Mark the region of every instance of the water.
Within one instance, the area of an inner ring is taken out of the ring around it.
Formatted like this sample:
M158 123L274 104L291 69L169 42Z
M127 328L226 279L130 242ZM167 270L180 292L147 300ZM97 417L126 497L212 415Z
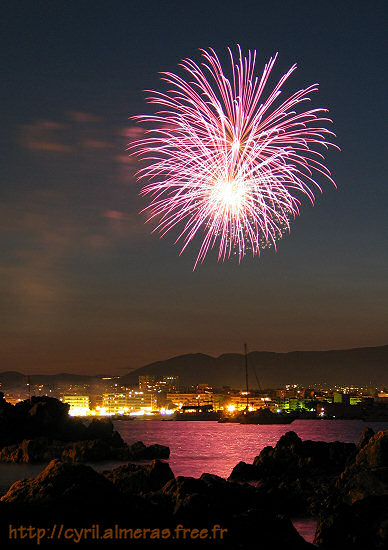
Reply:
M289 425L244 425L228 423L190 421L144 421L116 422L115 426L126 442L130 444L141 439L146 445L157 443L169 446L171 452L169 463L175 475L198 477L204 472L212 473L227 478L236 464L240 461L251 463L266 445L275 445L279 438L289 430L293 430L304 440L312 440L329 442L338 440L349 443L358 443L362 432L367 425L376 430L388 430L388 422L371 422L367 424L358 420L351 421L331 420L298 420ZM313 518L294 518L293 524L301 536L308 542L313 542L317 521Z
M376 430L388 430L388 422L373 422L367 423L357 420L298 420L289 425L245 425L204 421L119 421L114 424L125 441L130 444L141 439L146 445L157 443L168 446L171 452L169 462L171 468L175 475L198 477L205 472L215 474L225 478L229 476L234 466L240 461L251 463L264 447L268 445L275 445L279 438L288 431L293 430L304 440L309 439L319 441L338 441L358 443L362 432L367 425Z
M274 445L283 434L290 430L295 431L303 440L340 441L357 443L364 428L370 425L375 431L388 429L388 422L369 422L368 424L358 420L298 420L289 425L245 425L204 421L179 421L133 420L133 421L115 421L115 427L126 442L130 444L140 440L147 445L157 443L168 446L171 452L169 463L175 475L198 477L205 472L214 474L227 478L236 464L240 461L251 463L265 446ZM17 480L35 476L43 470L44 465L16 464L0 464L0 489L4 491ZM116 467L119 462L105 462L92 465L99 471Z
M279 438L289 430L295 431L303 440L340 441L357 443L364 428L370 425L375 431L388 429L388 422L371 422L367 424L361 421L325 420L294 421L291 425L244 425L229 423L190 421L133 420L133 421L115 421L115 427L127 443L131 444L140 440L147 445L157 443L168 446L171 452L169 463L175 475L198 477L205 472L214 474L227 478L236 464L240 461L251 463L266 445L275 445ZM35 476L43 470L44 465L30 465L0 464L0 490L4 492L11 484L20 479ZM312 542L316 527L316 521L312 518L297 518L293 523L299 532L307 541ZM93 465L96 470L100 471L116 467L121 463L115 462L104 462Z
M309 517L311 518L302 518L294 519L292 522L295 528L301 536L308 542L313 543L314 538L317 527L317 519Z

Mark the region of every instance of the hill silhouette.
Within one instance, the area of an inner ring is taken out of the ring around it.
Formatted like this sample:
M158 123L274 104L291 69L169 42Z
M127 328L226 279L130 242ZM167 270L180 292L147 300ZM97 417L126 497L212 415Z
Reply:
M388 386L388 345L385 346L323 351L296 351L284 353L261 351L253 351L248 354L250 388L258 388L258 382L262 388L273 388L291 384L301 384L305 386L312 386L320 383L365 386L374 385ZM158 378L168 375L179 375L181 386L189 386L204 383L217 387L228 386L235 388L245 388L244 354L225 354L215 357L200 353L192 353L178 356L151 363L116 378L123 384L137 385L139 375L152 375ZM97 374L93 376L65 373L57 374L31 374L31 384L79 383L94 384L106 375ZM0 383L5 387L13 387L25 384L24 374L14 371L0 372Z
M352 384L360 386L375 385L388 385L388 345L384 346L359 348L343 350L315 351L298 351L283 353L252 351L248 356L250 387L258 387L257 378L262 388L276 387L291 383L309 385L321 383L333 384ZM121 383L136 384L139 376L149 374L159 378L165 375L178 375L183 386L205 383L218 387L226 385L238 388L245 386L244 354L222 354L218 358L198 353L178 356L144 366L120 378Z

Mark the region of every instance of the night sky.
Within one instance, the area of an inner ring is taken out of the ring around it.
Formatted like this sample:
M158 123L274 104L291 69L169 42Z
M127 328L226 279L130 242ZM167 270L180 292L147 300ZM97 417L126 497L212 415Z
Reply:
M183 353L200 352L213 355L241 351L246 341L250 350L294 351L370 346L388 344L387 169L387 5L385 1L192 1L12 1L2 3L0 22L1 193L0 202L1 238L0 288L1 327L0 370L17 370L27 373L49 372L110 373L124 374L130 368ZM127 142L138 133L129 117L149 111L143 89L163 88L157 72L175 70L183 57L199 58L198 48L213 47L223 59L227 45L258 50L258 73L272 54L280 52L273 74L279 78L295 61L299 66L284 88L284 94L318 81L321 90L312 96L313 107L329 107L341 152L330 150L326 160L339 189L321 179L324 192L313 207L305 201L289 235L279 242L278 251L266 250L260 258L231 259L220 264L214 251L193 274L196 247L189 248L181 257L172 237L160 238L138 213L145 204L133 175L136 167L126 152Z

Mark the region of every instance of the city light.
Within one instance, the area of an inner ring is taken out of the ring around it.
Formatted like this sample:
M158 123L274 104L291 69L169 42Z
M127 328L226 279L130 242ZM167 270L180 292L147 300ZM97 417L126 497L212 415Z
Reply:
M71 407L69 411L69 415L72 416L89 416L91 412L88 407Z

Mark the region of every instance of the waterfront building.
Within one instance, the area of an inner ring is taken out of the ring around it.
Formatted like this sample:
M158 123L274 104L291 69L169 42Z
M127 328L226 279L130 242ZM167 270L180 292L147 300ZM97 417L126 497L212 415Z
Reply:
M231 412L240 411L245 411L248 403L248 409L252 411L261 409L266 408L269 400L268 398L261 397L248 395L248 400L245 392L244 392L237 395L228 396L227 400L225 403L225 409Z
M89 395L64 395L61 401L70 405L69 414L72 416L85 416L90 413L89 404Z
M179 408L183 406L195 406L208 404L212 404L212 394L203 394L188 392L171 392L167 394L167 401L169 401L174 405Z
M131 412L137 412L142 410L151 412L157 410L157 399L155 394L151 393L133 392L129 399L129 407Z
M138 412L142 410L147 411L152 411L156 409L156 400L152 393L142 392L131 392L127 393L123 392L115 392L113 393L107 393L103 394L102 407L100 409L100 414L129 414L134 412Z
M102 411L108 414L121 414L129 412L129 404L128 406L129 396L125 393L114 392L112 393L104 393L102 401Z

